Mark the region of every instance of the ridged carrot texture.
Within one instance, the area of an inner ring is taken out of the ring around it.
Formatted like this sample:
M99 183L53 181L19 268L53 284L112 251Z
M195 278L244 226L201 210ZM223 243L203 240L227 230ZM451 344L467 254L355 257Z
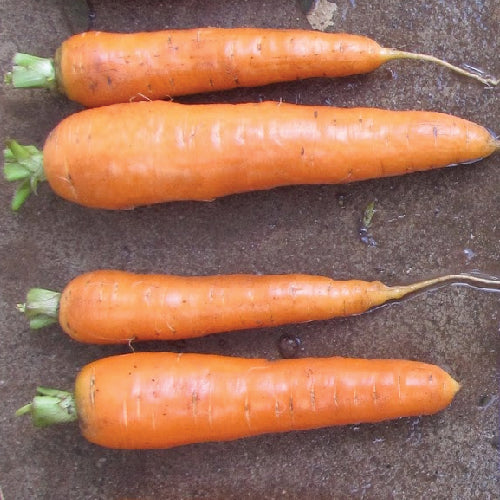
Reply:
M146 99L153 100L180 95L244 87L253 87L278 82L317 77L337 77L371 72L390 60L403 59L430 61L462 74L476 79L487 85L496 85L499 81L476 71L466 71L429 55L411 53L381 47L378 43L364 36L301 30L199 28L188 30L175 30L126 34L97 32L87 32L76 35L63 42L54 59L46 59L24 54L15 54L13 71L5 77L16 87L44 87L57 89L71 99L89 107Z
M326 277L305 275L226 275L202 276L142 275L113 270L100 270L80 275L70 282L61 293L38 288L28 291L26 303L18 305L19 310L25 313L34 329L57 322L70 337L81 342L103 344L150 340L171 340L192 338L214 333L327 319L363 313L390 300L399 299L411 293L445 282L458 282L485 287L498 287L500 282L469 275L448 275L404 286L389 287L378 281L369 282L358 280L336 281Z
M317 358L272 361L199 354L151 353L129 354L101 359L84 367L76 378L74 394L42 389L32 403L20 409L17 414L32 413L35 424L42 426L61 421L79 420L82 433L91 442L110 448L137 449L166 448L193 443L230 440L267 433L311 429L329 426L380 421L402 417L432 414L445 408L451 402L460 385L439 367L414 361Z
M482 126L447 114L421 111L395 111L367 108L353 109L296 105L272 102L241 104L184 105L171 102L156 101L112 105L83 111L67 117L50 134L41 153L31 146L22 147L12 140L5 151L5 174L8 179L21 181L20 192L13 201L16 209L40 180L47 179L53 190L63 198L92 208L121 209L162 202L184 200L209 200L231 194L286 185L347 183L372 178L398 175L479 160L497 151L500 143Z

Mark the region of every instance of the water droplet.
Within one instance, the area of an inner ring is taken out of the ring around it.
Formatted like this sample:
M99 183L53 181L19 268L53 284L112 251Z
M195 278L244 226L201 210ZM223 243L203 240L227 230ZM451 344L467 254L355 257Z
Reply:
M90 30L94 29L95 22L96 18L96 14L95 9L93 3L93 1L89 0L87 0L88 14L88 30Z
M302 342L300 338L296 336L287 334L283 334L279 340L279 349L280 353L283 358L295 358L298 354L301 347Z
M345 208L347 199L347 195L343 192L340 192L335 195L335 196L338 203L341 208Z
M362 242L368 246L374 247L378 245L374 238L368 231L369 230L365 227L361 227L359 231L360 239Z
M466 258L467 263L469 263L476 255L476 254L472 249L468 248L467 248L463 250L463 252Z
M488 394L481 396L478 403L478 407L483 410L486 410L498 400L498 396L496 395L486 395Z
M395 80L399 77L398 76L397 72L392 69L388 68L385 68L385 76L387 80Z
M500 450L500 436L496 436L492 438L490 442L491 442L491 444L495 449Z

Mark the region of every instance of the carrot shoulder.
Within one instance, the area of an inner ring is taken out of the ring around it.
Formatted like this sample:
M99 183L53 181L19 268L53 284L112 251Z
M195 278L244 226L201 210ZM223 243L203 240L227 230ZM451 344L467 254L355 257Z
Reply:
M304 106L271 102L244 104L184 105L171 102L155 101L123 104L86 110L68 117L55 128L46 141L43 152L43 172L54 191L64 198L89 207L112 209L130 208L139 205L182 200L209 200L226 195L287 185L344 183L379 177L391 176L479 160L497 150L500 144L484 127L448 114L422 111L393 111L369 108L344 109L321 106ZM6 169L22 167L30 162L6 150ZM26 177L30 177L30 169L26 166ZM11 180L21 179L13 175Z
M55 399L49 401L63 414L52 420L65 421L79 419L82 434L90 441L105 447L131 449L166 448L192 443L230 440L267 433L310 429L343 424L374 422L401 417L431 414L444 409L451 402L460 385L437 366L407 360L373 360L334 358L324 358L268 361L199 354L151 353L129 354L102 359L85 366L77 376L73 404L68 403L68 393L61 393L62 409ZM31 413L36 417L40 400L22 408L18 413ZM39 425L48 425L50 421L39 419Z
M37 329L57 321L68 335L77 341L89 343L126 343L134 341L187 339L215 333L327 319L358 314L392 300L400 299L408 294L443 283L464 283L483 287L498 288L500 281L471 275L448 275L407 285L389 287L379 281L346 280L341 281L321 276L295 274L285 275L242 275L186 276L137 274L116 270L99 270L76 276L61 293L37 288L29 290L25 303L17 306L29 318L31 328Z
M371 72L390 60L403 59L429 61L478 80L487 85L496 85L498 81L479 72L466 71L430 55L410 53L394 49L381 47L378 43L364 36L341 33L328 33L306 30L285 30L254 28L200 28L187 30L171 30L123 34L92 31L75 35L63 42L56 54L55 60L36 57L25 54L15 54L13 72L6 77L17 87L40 87L57 88L71 99L89 107L146 99L154 100L180 95L229 89L240 87L253 87L278 82L317 77L337 77Z

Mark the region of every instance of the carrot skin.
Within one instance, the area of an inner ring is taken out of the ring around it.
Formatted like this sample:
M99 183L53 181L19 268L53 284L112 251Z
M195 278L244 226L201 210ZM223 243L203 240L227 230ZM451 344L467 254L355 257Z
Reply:
M399 360L374 360L335 358L318 358L272 361L199 354L148 353L127 354L98 360L84 367L77 377L75 385L75 402L83 435L90 441L105 447L131 449L167 448L192 443L230 440L267 433L311 429L329 426L380 421L402 417L431 414L444 409L451 401L460 386L447 373L435 366L413 361Z
M87 32L72 36L62 44L56 56L56 74L60 90L71 99L89 107L146 99L155 100L180 95L215 91L243 87L253 87L273 83L313 77L337 77L373 71L388 59L376 42L360 35L334 34L303 30L272 30L248 28L229 29L202 28L187 30L174 30L125 34L121 33Z
M393 111L365 108L343 109L268 102L247 104L184 105L171 102L156 101L112 105L83 111L64 119L52 132L46 142L43 153L45 174L53 190L65 199L90 207L109 209L121 209L162 202L186 200L209 200L226 195L287 185L344 183L379 177L392 176L478 160L495 152L499 145L485 128L463 119L441 113L417 111Z
M236 275L202 276L141 275L115 270L99 270L80 275L71 281L62 292L59 307L59 322L64 331L77 341L89 343L126 343L131 341L187 339L219 332L274 326L359 314L392 298L390 289L381 282L366 282L357 280L337 281L322 276L294 275Z

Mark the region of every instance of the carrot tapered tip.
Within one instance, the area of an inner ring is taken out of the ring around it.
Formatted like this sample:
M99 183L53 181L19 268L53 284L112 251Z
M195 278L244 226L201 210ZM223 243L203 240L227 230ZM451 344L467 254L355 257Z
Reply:
M22 145L14 140L8 140L4 152L4 176L7 181L14 182L19 182L18 186L11 204L11 208L15 211L19 209L28 197L31 192L36 193L38 183L46 180L43 165L43 153L32 145Z
M448 387L449 387L450 400L454 398L454 397L461 388L461 384L454 379L453 377L449 376L449 383Z

